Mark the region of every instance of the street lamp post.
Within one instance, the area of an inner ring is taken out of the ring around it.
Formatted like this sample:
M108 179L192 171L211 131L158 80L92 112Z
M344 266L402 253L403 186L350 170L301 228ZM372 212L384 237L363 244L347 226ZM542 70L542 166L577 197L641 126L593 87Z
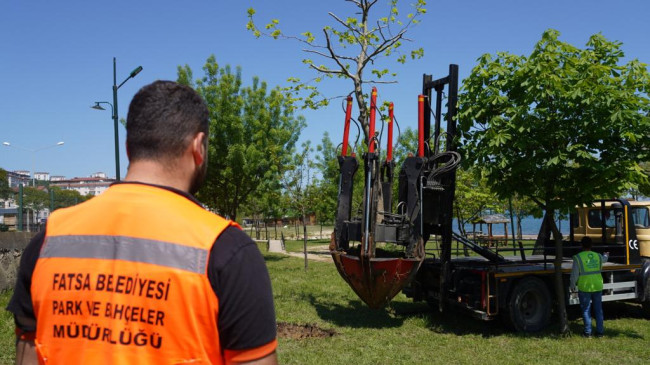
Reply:
M35 153L42 150L55 147L64 145L64 142L62 141L52 145L49 145L42 147L34 149L30 149L19 146L17 146L5 141L3 145L7 147L12 147L14 148L23 150L31 153L31 170L32 186L35 186L35 172L34 167Z
M114 123L115 156L116 172L116 181L120 180L119 146L118 123L118 111L117 90L126 82L130 79L136 76L144 68L141 66L139 66L130 73L129 75L121 84L117 85L116 80L116 59L114 56L113 61L113 81L114 79L113 88L113 103L105 102L95 102L95 105L90 108L101 110L106 110L99 104L107 104L111 106L112 116Z

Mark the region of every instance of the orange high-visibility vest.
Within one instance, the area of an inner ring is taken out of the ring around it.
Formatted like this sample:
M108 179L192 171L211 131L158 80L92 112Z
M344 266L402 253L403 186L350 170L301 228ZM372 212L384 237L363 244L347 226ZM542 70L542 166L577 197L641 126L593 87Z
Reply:
M123 364L127 363L158 364L192 363L197 364L225 362L217 328L219 303L207 277L207 267L210 250L218 235L229 226L237 224L210 213L185 197L162 188L140 184L115 184L101 195L75 207L58 210L49 217L44 244L33 273L31 291L37 326L35 344L41 363Z

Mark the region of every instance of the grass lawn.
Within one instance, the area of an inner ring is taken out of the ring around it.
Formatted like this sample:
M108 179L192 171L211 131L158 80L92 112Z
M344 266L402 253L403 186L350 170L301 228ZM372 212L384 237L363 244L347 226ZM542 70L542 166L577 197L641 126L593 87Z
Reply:
M509 332L497 321L485 322L474 320L461 313L440 314L430 310L427 304L413 302L400 293L386 310L371 310L362 303L339 276L333 263L311 262L306 273L301 259L273 254L265 254L273 285L277 317L278 321L296 324L314 324L326 330L334 330L337 334L331 337L297 339L279 338L279 359L282 364L418 364L433 363L536 364L581 363L610 363L614 361L629 364L646 364L650 358L650 322L643 318L640 306L617 303L605 306L606 320L605 339L584 339L578 335L566 338L556 334L558 326L552 326L545 332L533 335L522 335ZM571 312L570 317L572 333L579 334L583 328L577 312Z
M581 320L575 311L569 314L573 337L562 337L556 334L558 327L552 326L547 331L533 335L522 335L509 332L498 322L484 322L472 319L461 313L440 314L431 310L426 304L413 302L402 294L398 295L386 310L371 310L365 306L339 276L333 263L310 261L309 270L305 272L302 259L278 254L264 253L272 281L278 322L299 325L313 325L336 333L332 336L297 339L280 337L278 351L280 363L287 364L458 364L591 364L595 363L648 364L650 357L650 321L643 319L640 307L632 304L610 303L605 306L606 322L605 339L584 339L578 335L582 330ZM13 364L14 354L13 319L3 310L0 316L0 364ZM0 306L6 307L11 292L0 294ZM287 247L296 251L302 250L302 242L297 242L295 249ZM327 243L309 242L319 246ZM260 244L264 252L266 245Z
M15 360L15 345L14 322L12 314L4 310L6 307L13 292L11 291L7 291L0 293L0 364L13 364Z

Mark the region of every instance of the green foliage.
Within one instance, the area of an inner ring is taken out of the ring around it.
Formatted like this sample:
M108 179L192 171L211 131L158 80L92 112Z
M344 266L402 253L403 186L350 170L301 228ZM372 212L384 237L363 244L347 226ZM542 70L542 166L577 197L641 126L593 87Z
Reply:
M0 199L6 199L13 195L13 191L12 190L9 186L7 171L1 168L0 169Z
M584 50L558 40L558 31L550 30L545 32L529 57L505 53L483 55L469 77L465 80L460 99L460 127L462 131L465 157L482 168L490 186L501 198L517 195L529 197L545 209L568 209L600 197L615 196L646 179L638 165L639 161L649 161L650 101L648 97L650 78L646 65L635 60L621 66L619 62L623 54L620 43L609 41L600 34L591 36Z
M628 191L646 178L637 163L650 160L650 100L648 96L650 81L647 66L635 60L619 66L619 61L623 55L620 42L609 41L600 34L592 35L583 50L558 40L559 32L548 29L529 56L517 56L503 52L493 56L485 54L465 81L460 99L459 116L466 159L482 168L490 187L501 199L515 195L531 198L544 212L555 241L555 293L558 298L565 297L560 269L563 250L560 233L554 221L555 211L565 212L577 205L589 204L597 197L612 197ZM569 332L564 301L557 301L561 333Z
M459 231L465 235L464 228L465 224L474 221L483 213L488 210L496 211L501 210L498 203L498 199L494 193L489 189L486 179L480 175L480 170L472 167L467 169L457 168L456 187L454 201L454 215L457 220Z
M368 135L368 107L363 89L364 83L395 83L397 74L381 66L381 58L394 56L400 64L406 62L407 54L412 59L423 58L423 49L419 48L402 53L403 42L408 40L405 35L409 28L418 23L420 17L426 13L426 1L419 0L413 4L407 4L413 10L404 16L398 0L391 0L384 4L377 5L377 1L347 1L356 7L349 15L342 17L330 12L333 24L322 27L322 37L317 38L314 32L306 31L297 36L285 34L279 27L279 21L274 19L260 29L254 19L255 12L253 8L248 9L248 21L246 27L256 37L264 36L298 41L306 47L305 52L326 62L318 65L310 58L306 58L301 61L319 75L311 80L306 81L293 77L288 79L291 85L283 90L304 108L318 108L328 105L331 98L322 94L314 83L318 83L325 78L343 78L351 81L359 110L359 116L357 120L361 123L366 142ZM365 77L370 74L374 79Z
M335 218L336 214L338 191L339 177L338 152L326 131L322 139L321 144L317 146L317 154L314 166L320 173L320 178L317 183L318 198L315 203L314 208L318 222L333 222Z
M27 186L23 188L23 203L25 208L30 210L37 211L49 206L49 195L47 191L33 187Z
M303 218L309 213L313 211L313 204L316 198L314 194L315 190L313 175L313 164L310 157L313 152L310 141L306 141L301 146L300 150L295 153L291 158L289 167L285 173L282 180L284 189L290 208L293 212L290 216ZM306 224L305 220L302 225Z
M91 197L81 195L77 190L71 190L61 189L57 187L52 187L49 189L53 190L54 200L54 210L67 207L75 205L85 201Z
M305 124L303 116L295 116L293 102L277 87L270 90L266 83L255 77L251 86L242 86L241 71L238 67L234 73L230 67L219 67L214 56L210 56L203 68L204 76L192 83L192 71L188 66L178 67L178 82L194 87L205 100L210 111L210 125L208 171L206 181L196 197L206 205L235 220L240 206L249 202L252 197L256 198L270 191L279 189L277 182L287 169L294 146Z
M642 170L643 174L645 175L645 179L641 179L643 180L639 183L639 185L638 189L640 193L648 197L650 197L650 162L643 162L639 164L639 166Z

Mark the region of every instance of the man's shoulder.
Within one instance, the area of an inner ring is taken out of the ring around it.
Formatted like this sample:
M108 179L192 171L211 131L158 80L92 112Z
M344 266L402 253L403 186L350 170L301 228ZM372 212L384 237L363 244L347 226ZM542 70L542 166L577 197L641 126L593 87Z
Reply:
M238 254L241 250L253 247L257 248L255 242L241 229L235 225L231 225L226 228L223 231L217 238L212 249L212 256L216 262L217 266L220 266L227 263L232 257Z

